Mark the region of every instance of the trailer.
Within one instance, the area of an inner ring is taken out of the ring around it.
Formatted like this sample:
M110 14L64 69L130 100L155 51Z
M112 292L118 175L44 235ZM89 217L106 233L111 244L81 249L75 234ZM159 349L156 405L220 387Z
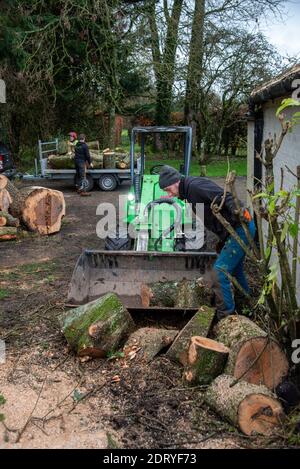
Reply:
M35 159L35 175L24 175L23 179L34 179L70 180L75 182L76 173L75 169L53 169L48 167L48 156L51 154L58 154L59 141L57 139L48 142L38 141L38 158ZM87 191L92 191L95 185L95 184L103 191L113 191L125 180L131 180L131 173L130 169L125 169L125 170L113 168L109 169L91 169L86 170L86 178L88 182Z

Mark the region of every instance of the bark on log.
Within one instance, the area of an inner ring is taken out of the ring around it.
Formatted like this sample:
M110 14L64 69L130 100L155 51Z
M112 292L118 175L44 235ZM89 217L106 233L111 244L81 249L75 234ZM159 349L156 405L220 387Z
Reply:
M166 355L170 360L177 361L184 365L188 364L187 363L187 354L190 341L192 336L197 336L206 337L210 332L215 314L215 310L213 308L206 306L202 306L194 316L180 332L167 352Z
M0 211L0 226L4 226L19 227L20 223L19 219L15 218L7 212L3 211ZM2 218L5 222L5 223L1 225L1 222Z
M0 190L0 210L7 212L12 202L12 198L10 194L6 188Z
M94 358L104 358L110 352L117 350L121 343L133 329L134 323L129 313L115 294L110 293L98 299L68 312L62 319L63 324L62 331L72 349L80 356L90 356Z
M191 339L187 355L187 363L184 375L185 381L190 384L202 384L204 385L209 384L218 376L223 372L228 356L230 350L223 344L204 337L194 336Z
M240 378L252 384L263 384L273 391L276 387L288 373L288 360L278 344L272 339L268 338L266 333L256 324L243 316L229 316L218 323L215 332L215 338L230 348L230 352L226 368L225 373L229 375L233 375L236 379Z
M68 154L64 155L50 155L48 158L48 164L50 168L55 169L74 169L75 167L74 155L71 155ZM103 158L101 154L100 156L100 153L95 150L96 151L90 151L90 153L94 169L102 169L103 165Z
M42 235L46 235L58 232L61 227L61 221L65 213L65 200L62 192L42 187L27 187L20 190L14 200L10 208L10 212L15 218L19 218L26 226L31 231L37 232Z
M150 284L144 284L141 288L141 296L143 307L155 306L183 308L196 308L202 305L211 305L211 290L204 286L199 284L197 280L189 281L183 280L179 282L158 282Z
M236 426L244 433L249 436L258 434L271 435L282 422L284 418L284 413L281 405L272 392L266 387L262 385L256 385L241 381L232 387L234 377L223 374L216 378L208 388L205 395L205 400L208 405L221 416Z
M170 346L174 339L178 333L178 330L173 330L161 329L145 327L146 328L141 328L131 334L125 345L123 349L126 357L129 356L130 359L130 352L137 350L143 361L150 362L160 351L169 346Z
M9 193L13 202L14 198L15 199L19 191L15 185L8 179L7 178L7 183L5 188Z
M103 154L103 165L104 169L114 169L116 166L115 152L106 152L104 153Z
M17 228L11 227L1 227L0 230L0 241L4 241L16 239L17 237Z

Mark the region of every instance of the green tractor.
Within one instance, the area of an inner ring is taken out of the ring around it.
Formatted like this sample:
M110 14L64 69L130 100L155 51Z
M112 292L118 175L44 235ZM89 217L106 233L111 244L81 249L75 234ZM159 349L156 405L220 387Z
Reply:
M149 174L145 174L145 139L148 134L166 134L175 133L183 135L184 153L180 171L183 175L189 175L192 144L192 129L188 127L135 127L132 131L130 155L132 185L127 198L126 207L120 208L125 213L122 224L118 226L116 232L107 237L104 250L85 250L78 260L73 273L69 294L69 301L77 304L89 301L111 291L117 293L127 308L142 308L140 294L142 284L156 282L177 281L193 279L203 273L216 257L216 253L204 251L203 243L204 229L198 234L195 229L191 207L182 200L167 197L165 192L159 188L159 174L162 164L152 167ZM141 149L139 158L135 159L135 145L138 135L140 139Z

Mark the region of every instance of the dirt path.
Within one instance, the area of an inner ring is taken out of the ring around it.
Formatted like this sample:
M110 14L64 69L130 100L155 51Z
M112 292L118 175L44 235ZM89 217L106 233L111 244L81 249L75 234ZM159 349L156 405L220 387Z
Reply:
M114 448L176 448L227 447L232 448L256 445L255 441L240 438L234 429L220 420L203 405L201 390L182 388L181 371L162 356L155 360L146 368L136 361L126 363L123 359L101 360L82 362L70 353L60 332L59 317L65 309L64 304L72 271L76 261L83 248L103 248L103 241L97 238L95 231L97 221L96 208L100 202L110 202L116 205L120 194L126 194L129 187L125 182L119 192L107 193L96 191L89 197L79 197L70 185L48 182L48 186L63 190L67 205L67 213L60 233L49 237L32 237L16 242L7 242L0 245L1 272L0 285L0 336L6 343L6 362L0 366L0 394L6 399L6 403L0 406L0 412L5 415L4 423L0 424L0 448L13 447ZM238 191L242 197L245 193L245 179L238 178ZM117 383L113 379L116 375L121 378Z

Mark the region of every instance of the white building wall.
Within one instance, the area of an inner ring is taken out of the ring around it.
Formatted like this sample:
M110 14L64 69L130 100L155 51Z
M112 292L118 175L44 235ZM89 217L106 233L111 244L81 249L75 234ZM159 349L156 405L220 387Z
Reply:
M298 165L300 165L300 124L293 129L292 133L287 134L279 151L274 161L275 191L280 190L281 172L281 168L284 168L284 181L283 188L290 191L297 183L296 179L286 168L286 166L296 174ZM281 130L280 122L276 116L276 111L283 99L278 99L273 102L271 101L264 105L264 132L263 140L264 142L270 135L279 137ZM254 149L254 126L251 121L248 126L248 188L253 187ZM299 306L300 304L300 267L298 264L297 273L297 295ZM286 110L285 113L288 119L295 112L299 111L299 108L295 107ZM300 247L298 250L298 257L300 254Z

